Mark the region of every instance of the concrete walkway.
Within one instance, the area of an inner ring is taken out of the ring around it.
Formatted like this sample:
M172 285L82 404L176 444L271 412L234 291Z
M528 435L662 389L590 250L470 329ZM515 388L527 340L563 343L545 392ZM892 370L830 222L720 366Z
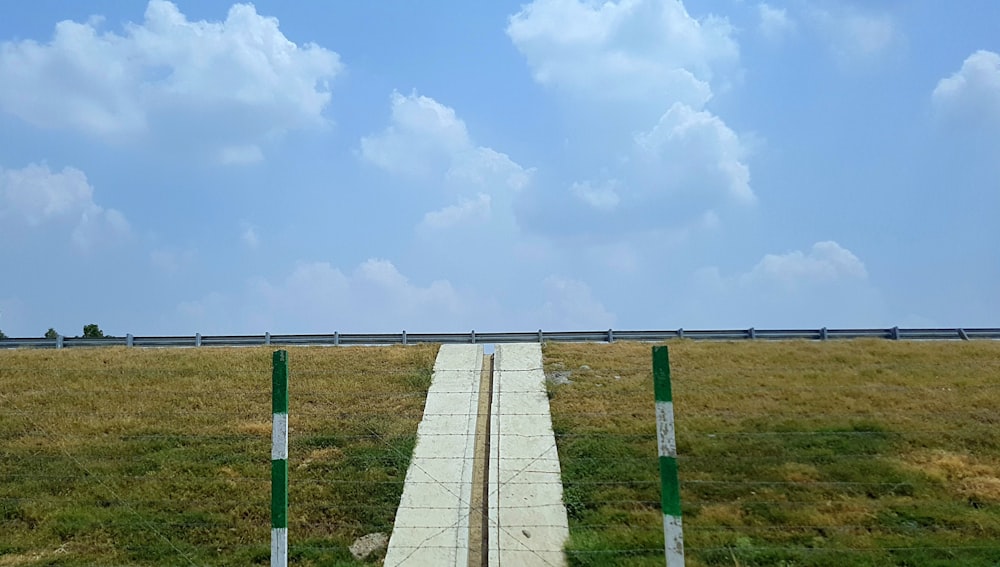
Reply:
M469 550L469 523L476 421L478 409L480 376L483 354L483 346L441 345L437 358L422 420L418 428L418 439L406 476L404 489L390 540L384 566L467 566Z
M490 399L488 489L488 557L490 566L561 566L566 564L562 549L568 536L567 516L562 500L561 476L546 392L540 344L498 345L494 357L493 391ZM439 352L414 451L384 564L426 567L469 566L470 505L473 490L482 491L484 487L472 484L483 348L472 345L443 345Z
M566 564L563 549L568 533L568 518L562 499L561 475L546 391L540 343L500 345L496 346L491 413L491 433L489 487L489 566L560 566Z

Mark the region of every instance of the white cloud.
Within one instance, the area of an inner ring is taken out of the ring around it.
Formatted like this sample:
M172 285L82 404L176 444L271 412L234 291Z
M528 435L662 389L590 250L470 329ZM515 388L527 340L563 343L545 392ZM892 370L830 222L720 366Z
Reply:
M82 213L79 224L74 229L71 235L72 242L80 249L84 251L89 251L100 245L117 241L128 235L130 231L129 223L121 213L114 209L104 209L95 205L86 208Z
M526 169L515 162L507 155L487 147L478 147L471 150L467 149L453 155L451 164L445 174L445 180L458 188L465 188L474 187L485 190L496 189L508 189L515 192L525 188L530 182L534 169Z
M199 332L214 334L277 332L281 333L384 332L462 332L471 330L578 329L611 328L616 319L594 295L585 283L571 278L551 276L540 282L524 282L527 301L519 306L503 305L495 298L456 288L448 280L413 282L388 260L371 258L347 273L327 262L299 262L287 276L275 279L255 278L233 291L208 293L200 299L179 304L168 332Z
M619 204L620 198L616 190L617 183L612 181L603 184L599 184L591 182L576 182L571 186L570 191L578 198L594 209L607 212L613 211Z
M59 21L50 42L40 43L29 39L0 44L0 108L41 127L69 128L116 141L150 132L163 142L179 147L193 142L214 144L221 162L246 163L260 159L257 144L291 129L325 124L322 112L331 99L328 82L343 69L337 54L314 44L298 45L284 37L277 19L260 16L251 4L233 4L224 22L190 21L173 3L163 0L150 0L142 24L127 23L121 33L102 30L100 17L85 22Z
M903 42L903 35L892 15L884 12L870 12L844 4L833 4L829 10L817 7L810 12L811 20L827 38L830 49L840 65L846 68L852 68L879 60L895 46Z
M467 225L485 221L489 218L491 209L491 196L484 194L479 194L475 200L464 200L457 204L446 207L440 210L426 213L419 228L423 230L442 230L463 225Z
M252 249L256 249L259 245L259 238L255 227L247 223L243 223L243 229L241 233L241 239L246 246Z
M93 189L83 172L76 168L66 167L60 172L52 172L47 165L31 164L21 169L0 169L0 219L8 218L25 223L30 228L49 223L65 223L73 226L71 240L79 248L86 251L102 243L126 237L130 231L129 225L123 214L114 209L107 209L96 204L93 199Z
M544 234L569 235L596 243L612 240L626 240L655 231L659 238L687 238L693 231L714 230L722 224L722 214L741 210L757 202L750 183L749 150L738 135L717 116L705 110L696 110L682 103L675 103L650 130L634 135L632 146L606 179L573 182L568 189L568 194L549 190L528 201L521 210L522 224Z
M699 193L724 195L741 202L752 202L755 198L750 186L750 173L745 161L747 152L737 135L718 117L706 111L697 111L681 103L675 103L660 119L657 125L650 131L636 136L636 155L638 163L651 169L649 185L655 190L665 190L669 192L694 191Z
M186 324L198 326L204 332L262 331L306 333L342 331L349 332L397 332L405 328L412 330L428 330L446 328L471 328L471 313L477 302L460 294L446 281L433 281L426 285L417 285L401 274L390 261L370 258L348 274L326 262L302 262L286 277L276 282L260 279L252 280L245 290L232 294L213 293L200 300L181 304L178 312Z
M763 281L777 283L788 286L800 285L804 282L828 282L846 279L863 280L867 278L867 272L863 263L851 252L833 241L816 242L808 252L794 251L783 254L768 254L749 272L741 276L743 282Z
M0 202L3 206L0 211L21 216L29 225L34 226L55 218L76 216L93 205L93 190L83 172L76 168L66 167L60 172L53 173L46 165L31 164L22 169L13 169L0 170L0 194L4 198Z
M975 121L1000 122L1000 54L990 51L980 50L967 57L959 70L949 77L940 80L932 93L932 99L938 111L947 116L962 117Z
M771 41L778 41L796 30L796 24L787 13L784 8L775 8L766 3L762 2L757 5L759 19L758 30L765 38Z
M708 211L724 203L753 203L747 148L738 135L705 106L713 96L713 85L728 88L731 77L738 76L739 48L728 20L712 16L696 20L679 0L624 0L600 2L577 0L536 0L511 17L506 33L526 58L537 82L604 105L608 109L587 109L579 119L599 122L604 115L616 116L615 124L600 124L608 142L608 162L599 178L579 179L526 202L522 208L523 224L551 234L562 231L581 236L598 231L623 235L643 231L691 226ZM545 210L560 205L565 221L553 222Z
M603 304L593 296L590 287L583 282L574 279L555 276L549 276L543 281L544 301L536 316L541 329L588 330L614 328L615 316L605 308Z
M535 0L510 18L506 33L526 58L536 80L541 84L556 87L587 98L646 102L677 101L700 107L710 98L715 65L732 65L738 58L738 47L733 37L733 29L724 18L710 17L698 20L690 16L680 0L628 0L597 2L574 0Z
M261 162L264 158L263 153L260 147L256 145L250 144L251 145L233 146L224 147L219 151L218 162L224 165L246 165Z
M412 94L406 97L395 91L391 96L391 123L381 134L362 137L360 148L361 157L373 164L390 172L407 175L430 175L447 166L455 155L471 150L472 145L464 122L457 117L455 111L429 97Z
M429 97L412 93L406 97L395 91L391 96L391 117L389 126L381 133L363 137L360 144L360 154L363 159L385 170L396 174L446 180L455 186L464 187L475 186L480 189L487 189L498 184L512 190L520 190L529 183L532 170L523 168L506 155L491 148L474 145L466 126L453 109Z
M766 255L748 271L727 276L715 267L704 268L695 273L684 290L677 291L678 299L667 309L681 325L688 321L698 321L701 328L773 328L876 327L892 324L887 315L887 304L869 280L866 267L854 253L833 241L817 242L808 250Z
M475 145L465 125L453 109L431 98L412 93L406 97L395 91L391 97L391 123L380 133L362 137L358 155L370 163L393 174L419 180L441 191L459 197L459 203L441 210L428 212L418 229L437 229L465 224L468 219L485 219L500 207L506 214L511 195L521 191L530 184L534 170L522 167L507 155L492 148Z

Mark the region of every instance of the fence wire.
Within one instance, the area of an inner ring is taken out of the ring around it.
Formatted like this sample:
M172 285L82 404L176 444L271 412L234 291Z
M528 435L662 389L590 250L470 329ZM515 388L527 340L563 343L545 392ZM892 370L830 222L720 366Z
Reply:
M270 556L271 348L154 350L121 348L56 351L16 350L0 354L0 564L179 565L267 565ZM289 519L291 565L328 565L354 562L348 546L364 535L391 531L431 377L436 346L291 349Z
M791 566L1000 565L1000 343L954 344L851 342L818 344L801 342L698 344L679 340L669 343L687 565ZM663 565L663 536L649 345L599 345L548 344L545 350L546 372L571 536L566 552L571 565Z
M687 565L997 565L1000 553L1000 343L827 342L701 343L674 341L670 343ZM270 400L271 348L231 349L85 349L0 351L0 564L265 565L269 560ZM430 381L436 346L290 349L289 543L291 565L378 563L382 552L356 561L348 548L363 535L392 532ZM570 565L663 565L663 536L649 344L549 344L544 347L544 366L557 452L542 452L523 466L528 471L558 463L562 478L505 478L503 485L553 483L561 488L571 531L565 554ZM514 536L554 527L535 502L506 506L530 513L519 525L504 527ZM428 528L437 527L441 509L420 503ZM545 432L513 431L507 434L531 443ZM431 471L423 482L441 486ZM466 407L454 407L454 415L468 415ZM517 409L504 414L517 421Z

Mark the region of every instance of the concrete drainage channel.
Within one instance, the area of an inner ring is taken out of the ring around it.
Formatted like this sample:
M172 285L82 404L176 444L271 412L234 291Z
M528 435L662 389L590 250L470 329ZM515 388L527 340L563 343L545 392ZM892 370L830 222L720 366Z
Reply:
M494 355L486 355L482 345L443 345L439 352L414 451L384 565L477 567L508 565L539 566L566 565L562 549L568 535L567 515L563 504L560 472L545 386L540 344L497 345Z

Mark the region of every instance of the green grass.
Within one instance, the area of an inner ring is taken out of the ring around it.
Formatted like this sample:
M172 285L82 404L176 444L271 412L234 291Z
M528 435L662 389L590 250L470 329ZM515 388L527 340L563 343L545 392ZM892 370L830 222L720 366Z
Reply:
M882 341L713 343L670 341L685 538L688 566L1000 566L1000 342L923 343ZM548 344L545 349L546 371L570 371L573 383L548 387L572 535L567 550L572 565L663 565L663 557L650 344L619 343L612 345Z
M0 351L0 566L185 565L265 565L269 563L270 505L271 349L120 349ZM390 533L430 379L436 346L394 348L290 348L290 554L292 565L356 565L347 548L359 536L378 531Z

